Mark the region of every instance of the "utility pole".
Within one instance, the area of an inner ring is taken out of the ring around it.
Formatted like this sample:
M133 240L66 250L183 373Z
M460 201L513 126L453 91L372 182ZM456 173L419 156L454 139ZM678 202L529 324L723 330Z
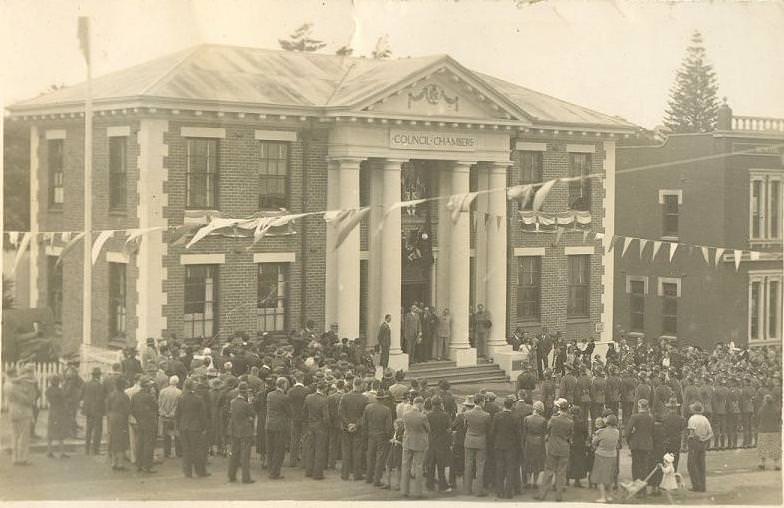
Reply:
M84 227L85 235L83 243L83 277L82 340L83 350L92 344L92 273L91 250L93 238L92 231L92 141L93 130L92 121L92 100L90 30L90 17L79 17L78 32L81 48L85 57L87 77L86 86L85 112L84 159L84 193L83 197L84 207ZM82 365L86 364L84 356L82 354Z

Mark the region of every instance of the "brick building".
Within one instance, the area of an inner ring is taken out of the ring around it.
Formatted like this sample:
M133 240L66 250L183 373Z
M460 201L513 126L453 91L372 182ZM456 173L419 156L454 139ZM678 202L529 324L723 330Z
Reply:
M31 305L50 304L63 322L64 336L73 344L113 347L138 342L149 336L226 337L236 331L285 333L312 318L320 329L338 321L342 337L365 336L370 346L385 312L399 324L401 308L415 301L453 310L451 356L460 365L476 364L476 354L468 343L469 305L483 303L494 320L488 353L509 372L515 358L504 338L517 326L561 331L569 337L595 335L609 339L612 307L613 260L586 231L613 233L615 141L636 131L630 123L467 69L448 56L380 60L205 45L93 80L95 116L93 146L93 230L166 227L144 235L137 248L126 249L124 234L114 235L106 244L93 270L93 337L81 339L82 262L79 247L66 254L60 269L55 266L63 244L61 237L32 243ZM83 223L83 84L11 106L12 119L30 124L32 232L79 231ZM176 225L206 223L209 216L244 217L263 211L282 214L353 208L372 205L371 214L334 250L336 231L321 215L306 216L252 246L248 234L227 228L188 248L176 242ZM384 212L400 201L592 174L602 176L554 186L540 212L522 210L501 191L483 193L452 222L446 199ZM403 365L406 360L399 348L400 329L393 325L392 364Z
M709 248L710 267L704 260L701 249L680 248L669 263L669 243L664 243L653 262L651 242L640 257L639 242L633 242L624 256L616 248L615 327L631 334L644 334L649 337L670 336L680 341L707 347L733 339L737 345L780 345L782 337L782 196L784 176L784 120L733 116L729 106L721 107L717 131L711 133L671 135L662 145L641 147L618 146L617 153L616 233L645 239L684 243L727 249L716 259L717 251ZM743 251L738 271L735 266L735 249ZM634 168L648 168L638 171L622 172Z

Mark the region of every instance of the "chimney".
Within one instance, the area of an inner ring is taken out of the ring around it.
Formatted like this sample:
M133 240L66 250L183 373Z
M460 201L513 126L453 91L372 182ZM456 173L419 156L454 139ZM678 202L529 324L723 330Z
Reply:
M724 96L722 105L719 107L717 117L717 130L722 131L727 131L732 130L732 122L733 114L731 109L727 103L727 98Z

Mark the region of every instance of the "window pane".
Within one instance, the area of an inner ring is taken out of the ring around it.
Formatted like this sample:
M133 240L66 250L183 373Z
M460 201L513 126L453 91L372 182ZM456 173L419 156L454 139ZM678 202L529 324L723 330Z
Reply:
M109 272L110 332L111 338L124 337L126 332L126 321L127 317L126 302L126 265L121 263L109 263Z
M47 144L48 156L49 188L49 203L52 205L61 205L64 201L64 191L63 187L64 175L64 143L62 139L56 140L49 140Z
M677 335L677 302L678 304L677 290L678 286L674 283L662 283L662 317L662 333L670 335Z
M541 258L534 256L522 256L519 261L518 284L518 318L525 320L540 320L540 282Z
M123 137L111 137L109 144L109 202L110 209L115 210L123 210L126 206L126 190L127 138Z
M286 264L268 263L260 263L257 269L257 330L262 331L285 331L285 326L286 268Z
M259 195L259 209L272 209L287 208L287 189L288 147L287 143L270 142L260 141L259 146L258 183Z
M751 210L752 216L752 238L760 238L762 230L761 219L762 221L762 212L761 208L762 204L762 181L758 180L754 180L752 183Z
M216 318L217 314L217 267L213 265L186 265L185 282L184 325L185 336L190 338L203 337L211 337L217 328Z
M750 339L760 339L760 316L761 288L761 284L758 280L751 283L750 322Z
M189 139L187 146L187 187L186 206L190 208L213 208L217 206L217 139Z
M570 318L574 316L581 317L588 316L588 307L590 264L588 255L573 255L568 257L569 269L569 300L567 308L567 314Z
M780 282L776 280L770 280L768 287L768 317L768 327L767 338L770 339L779 338L779 325L781 317L780 288Z
M771 180L769 183L770 187L770 200L768 208L768 215L770 223L770 238L775 239L780 238L780 217L781 211L780 196L781 182Z
M587 178L569 182L569 208L574 210L589 211L591 207L591 191L592 189L591 180ZM590 174L591 162L591 155L587 153L570 153L570 177L585 177Z

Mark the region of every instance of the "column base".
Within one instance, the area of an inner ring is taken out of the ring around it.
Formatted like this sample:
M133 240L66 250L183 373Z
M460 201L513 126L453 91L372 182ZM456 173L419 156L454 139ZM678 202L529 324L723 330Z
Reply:
M477 350L474 348L456 348L450 347L449 357L456 362L456 367L463 367L476 366L478 362L477 359Z
M396 372L399 370L407 371L409 368L409 355L403 352L395 354L390 354L389 359L388 365L392 370ZM383 367L382 369L382 375L383 373Z
M514 382L523 370L524 367L527 362L527 355L521 352L512 350L512 346L507 346L503 348L500 347L490 350L490 355L494 363L498 364L501 369L509 376L510 381Z

